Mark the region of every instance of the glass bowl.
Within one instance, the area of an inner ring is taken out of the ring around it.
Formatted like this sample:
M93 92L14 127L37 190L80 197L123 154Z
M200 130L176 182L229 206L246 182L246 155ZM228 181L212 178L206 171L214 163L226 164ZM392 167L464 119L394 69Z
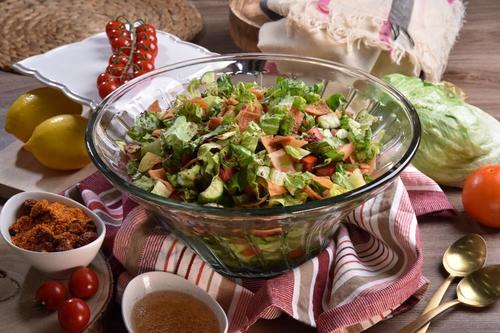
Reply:
M412 105L398 92L382 81L359 70L333 62L312 58L287 55L261 54L238 54L202 58L183 62L159 69L128 82L108 96L96 109L90 119L86 134L87 147L92 160L99 170L118 188L147 209L155 213L160 223L171 231L217 271L227 276L240 277L269 277L288 271L315 256L326 247L344 217L355 208L379 193L392 182L411 160L417 150L420 138L420 122ZM272 86L279 75L302 80L308 83L323 82L325 86L323 95L339 92L347 96L349 107L353 111L366 109L380 120L372 128L374 135L382 135L381 148L373 181L359 188L335 197L294 206L266 208L218 208L172 200L144 191L131 183L127 174L125 157L116 141L133 142L126 134L137 116L157 99L163 107L168 107L179 93L185 92L190 79L201 77L206 71L213 71L216 75L229 74L234 84L240 81L254 81L263 86Z

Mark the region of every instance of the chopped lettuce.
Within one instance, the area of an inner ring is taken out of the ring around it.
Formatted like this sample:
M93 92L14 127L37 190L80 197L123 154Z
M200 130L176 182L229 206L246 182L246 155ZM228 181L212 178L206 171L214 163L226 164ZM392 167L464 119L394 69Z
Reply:
M306 156L310 154L311 153L307 150L302 148L294 147L289 145L285 145L284 150L285 148L286 153L296 160L300 160Z
M360 186L370 179L369 175L363 175L357 167L360 163L367 162L379 154L378 145L371 137L371 127L377 119L365 111L359 112L355 119L351 113L344 112L345 98L339 94L332 95L324 101L333 112L319 116L306 112L307 106L319 102L324 89L323 83L308 84L302 81L279 77L273 87L260 87L254 82L233 84L230 76L207 73L187 86L187 94L177 95L171 108L159 113L147 110L138 118L128 134L136 143L118 143L128 159L127 172L135 185L147 191L165 197L170 197L175 190L175 197L185 201L216 207L240 206L244 205L259 207L288 206L304 203L311 199L310 189L324 196L333 196ZM315 176L324 176L324 172L333 171L332 167L336 168L336 172L331 178L335 182L327 187ZM350 155L349 164L343 164L344 152ZM240 114L242 107L252 104L247 113ZM150 169L162 166L163 170L152 173ZM158 180L151 178L160 173L164 179ZM260 140L265 135L269 136L265 141ZM271 241L269 249L276 247Z

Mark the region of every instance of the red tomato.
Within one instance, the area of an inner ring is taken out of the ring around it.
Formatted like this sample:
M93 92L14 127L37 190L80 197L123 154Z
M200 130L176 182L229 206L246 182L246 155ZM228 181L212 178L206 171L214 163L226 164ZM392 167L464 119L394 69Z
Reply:
M319 176L331 176L335 171L335 165L336 164L332 163L325 166L320 167L315 170L316 175Z
M99 286L99 281L96 273L92 269L85 267L81 267L72 273L70 277L68 285L72 296L80 298L85 299L92 297L97 291Z
M117 89L120 85L117 79L112 81L108 81L104 82L98 86L98 91L101 98L105 98L108 95L113 91Z
M133 62L135 63L141 60L144 61L149 61L154 62L154 57L152 53L148 51L142 49L138 49L134 51L133 58Z
M114 39L115 38L122 37L127 39L131 39L131 35L130 31L123 29L114 29L107 33L108 38L110 41Z
M312 171L314 166L317 164L318 159L316 156L312 155L308 155L301 160L301 162L303 166L303 171Z
M139 35L139 33L143 33L156 34L156 31L154 27L150 24L144 24L140 26L139 25L136 29L136 31Z
M481 167L472 172L466 179L464 185L462 195L462 200L465 212L481 224L491 227L500 228L500 165L490 165Z
M40 286L36 292L35 299L38 303L49 310L57 310L66 299L68 295L66 287L59 281L50 280L45 282Z
M219 177L223 180L221 181L226 182L233 176L234 172L232 168L221 167L219 173Z
M149 72L150 71L139 70L137 70L133 72L133 78L139 77L140 76Z
M106 73L110 73L112 75L117 77L121 76L126 69L126 68L124 65L120 64L109 64L106 69Z
M97 78L97 86L98 86L103 83L107 81L112 81L116 79L116 77L109 73L101 73Z
M131 49L132 45L132 41L128 38L120 37L115 37L110 41L113 52L117 51L119 50L124 51L127 49ZM130 50L129 53L130 55Z
M118 20L114 20L109 22L106 24L105 30L108 35L108 37L112 30L124 30L125 28L125 26L123 22Z
M121 53L122 54L112 54L109 59L108 63L111 64L120 64L124 66L126 66L127 65L129 60L129 56L125 54Z
M155 69L154 63L150 61L149 61L140 60L135 63L134 64L134 69L138 71L143 71L147 72L151 71Z
M120 80L121 84L123 84L127 82L135 77L132 73L126 73L123 77L121 81Z
M144 50L150 52L155 58L157 55L158 51L158 47L156 43L153 43L149 40L142 40L137 42L136 46L138 50Z
M90 310L87 304L82 300L78 298L72 298L65 301L61 306L58 311L58 318L60 326L67 331L73 333L81 332L85 327L88 323L90 318Z
M152 42L153 43L157 44L157 38L155 34L142 33L138 33L136 39L137 37L137 41L148 40Z

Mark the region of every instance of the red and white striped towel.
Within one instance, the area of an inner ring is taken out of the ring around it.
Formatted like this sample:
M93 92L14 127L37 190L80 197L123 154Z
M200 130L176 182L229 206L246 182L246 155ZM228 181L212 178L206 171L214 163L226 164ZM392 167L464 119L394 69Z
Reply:
M422 260L421 245L416 216L431 213L453 212L453 208L437 184L410 166L401 175L387 190L360 206L349 215L328 247L321 254L290 272L271 279L236 279L223 277L206 264L184 244L158 224L150 213L119 192L99 173L94 174L66 192L67 195L79 197L86 205L102 217L107 224L107 232L105 244L125 269L118 277L118 298L131 277L146 271L157 270L169 271L182 276L204 289L219 302L226 312L230 323L229 332L243 332L260 318L276 318L284 312L296 319L318 328L318 332L360 332L376 323L410 307L416 302L426 289L426 281L422 276Z

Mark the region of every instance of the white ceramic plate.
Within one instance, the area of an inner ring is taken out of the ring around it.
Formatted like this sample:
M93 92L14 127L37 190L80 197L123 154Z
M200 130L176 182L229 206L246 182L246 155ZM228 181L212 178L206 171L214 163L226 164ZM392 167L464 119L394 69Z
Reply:
M104 32L92 36L79 42L61 46L45 53L27 58L13 65L14 69L24 74L32 75L45 84L61 89L67 95L74 100L85 105L94 106L101 101L96 86L96 77L105 70L112 51L105 33ZM172 64L181 61L208 56L215 54L200 46L184 41L169 33L157 31L159 51L155 63L156 68Z

